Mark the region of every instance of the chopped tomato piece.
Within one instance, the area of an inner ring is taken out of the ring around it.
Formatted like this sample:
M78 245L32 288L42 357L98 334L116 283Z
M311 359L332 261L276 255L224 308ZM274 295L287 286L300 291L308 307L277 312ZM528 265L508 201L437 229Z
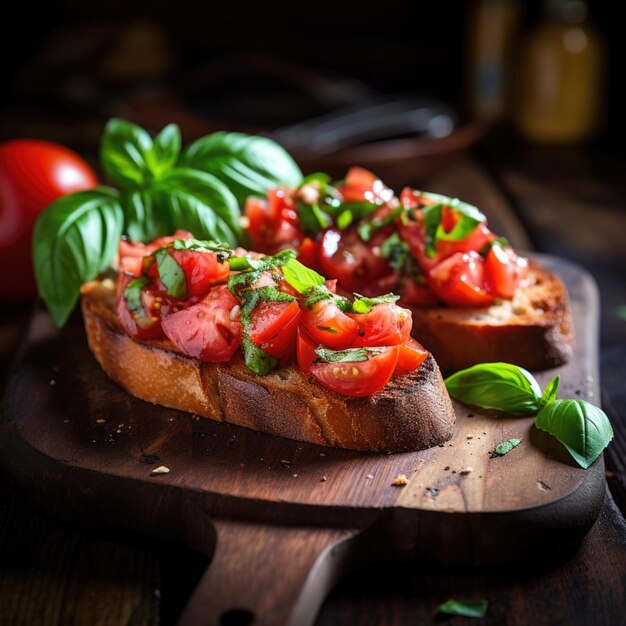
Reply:
M408 340L412 326L412 317L411 312L393 303L382 303L376 305L367 313L350 313L349 316L358 323L358 333L353 344L354 347L389 346L402 344Z
M321 384L338 393L345 395L359 397L371 395L383 388L391 378L398 360L399 346L378 348L378 353L366 360L351 362L317 363L312 365L310 372Z
M139 300L129 305L129 298L125 289L136 280L136 276L120 273L118 284L118 292L115 309L119 320L126 332L133 337L139 339L147 339L159 337L163 334L160 318L160 311L163 300L162 296L154 284L149 283L139 288Z
M206 362L228 362L239 346L241 341L242 325L235 314L238 303L225 284L213 288L202 301L181 309L175 306L163 307L161 321L164 333L173 344L185 354Z
M330 228L325 232L321 242L320 258L323 273L330 278L336 278L343 289L350 291L357 291L364 285L379 277L390 269L388 264L380 252L380 246L376 240L368 243L362 241L353 227L343 232Z
M350 347L357 336L358 324L350 317L340 310L336 303L331 298L317 302L310 308L304 308L302 321L307 332L314 341L332 349L338 350Z
M484 272L484 263L482 258L477 252L459 253L455 254L438 264L431 272L429 278L431 287L441 298L447 304L460 307L475 307L488 306L493 303L494 297L485 289Z
M247 330L250 340L258 347L280 360L282 365L292 359L296 351L296 337L298 326L302 313L298 301L294 300L290 302L261 302L254 310L251 315L251 323Z
M515 291L527 274L528 264L527 259L520 257L509 247L504 247L496 244L492 246L485 260L485 279L490 288L492 293L497 296L508 299L513 298Z
M442 260L458 252L465 252L478 251L486 244L495 239L495 235L483 224L479 223L471 233L464 238L459 240L450 240L442 239L437 242L437 259ZM446 230L445 220L442 217L442 225L446 232L450 232L455 225L448 224L450 230ZM444 209L443 216L446 214Z
M400 376L413 371L421 365L430 353L420 344L414 339L411 336L407 341L399 346L399 351L398 360L394 372L394 376Z
M302 327L298 327L297 332L297 360L299 368L304 372L308 373L313 363L318 358L315 350L319 345L311 339Z
M316 270L320 268L320 243L308 237L303 239L298 248L298 259L303 265Z
M419 283L409 277L405 277L396 291L401 297L399 303L403 306L432 306L437 304L440 300L439 296L426 284Z

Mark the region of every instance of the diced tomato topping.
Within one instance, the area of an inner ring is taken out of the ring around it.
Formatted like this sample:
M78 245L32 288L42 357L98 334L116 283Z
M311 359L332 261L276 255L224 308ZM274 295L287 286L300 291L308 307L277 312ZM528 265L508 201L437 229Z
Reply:
M406 342L400 345L398 359L394 372L394 376L400 376L413 371L421 365L427 357L429 352L413 338L409 338Z
M161 322L163 331L170 341L183 353L204 362L228 362L239 346L241 341L242 325L235 314L238 303L225 284L213 288L203 300L190 306L179 309L175 306L163 307Z
M359 397L371 395L382 389L390 379L398 362L399 346L379 348L380 352L364 361L327 363L325 362L313 364L309 372L321 383L332 390L344 395Z
M297 251L298 255L298 259L303 265L316 270L320 269L320 243L310 238L306 237L302 241L299 246Z
M296 339L298 324L302 314L298 301L294 300L290 302L261 302L254 310L251 315L251 323L247 330L250 340L258 347L269 354L279 359L283 363L287 363L296 353Z
M126 332L133 337L139 339L149 339L158 337L163 334L160 319L160 310L163 299L160 293L154 284L148 283L141 290L139 309L131 311L125 293L126 288L135 280L135 276L120 272L118 280L118 291L115 310L119 320Z
M504 247L496 244L492 246L485 260L485 279L493 294L499 297L509 299L513 298L515 291L526 276L528 268L528 261L524 258L520 257L509 247Z
M304 308L302 322L310 337L319 344L335 350L345 349L352 345L357 336L358 330L358 324L353 319L343 312L339 308L332 299L318 301L310 308Z
M299 326L297 330L297 360L299 368L304 372L308 373L314 361L318 358L315 350L318 346L318 344L310 338L302 326Z
M354 347L387 346L402 344L408 340L412 326L412 317L411 312L393 303L382 303L373 306L368 313L350 313L349 315L358 325L358 332L353 345Z
M460 307L473 307L488 306L493 303L494 297L485 289L484 270L484 263L482 257L475 251L464 253L458 252L440 263L431 271L429 280L432 288L447 304Z
M322 238L320 255L322 270L325 275L331 278L336 278L343 289L350 291L357 291L364 285L377 278L390 269L386 260L381 256L379 238L371 242L373 246L361 240L354 228L342 232L334 229L327 229Z
M397 293L401 296L399 302L403 306L432 306L437 304L440 300L439 296L426 284L419 283L409 277L405 277L395 293Z

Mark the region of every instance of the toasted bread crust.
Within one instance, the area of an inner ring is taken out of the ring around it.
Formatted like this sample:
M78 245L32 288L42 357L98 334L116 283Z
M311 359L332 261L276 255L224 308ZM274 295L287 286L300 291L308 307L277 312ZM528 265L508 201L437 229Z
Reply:
M530 284L518 294L512 303L504 303L499 306L479 309L443 307L413 308L413 336L431 351L442 371L446 375L478 363L500 361L513 363L531 370L540 370L566 363L573 356L573 330L567 291L561 280L538 264L531 261L529 266Z
M380 392L368 398L353 398L337 394L321 386L308 376L295 368L283 368L264 377L254 375L237 356L228 364L205 363L178 353L166 339L138 342L121 330L111 307L111 291L96 280L83 286L81 304L90 348L107 375L136 397L153 403L280 436L322 445L358 450L395 452L428 448L446 441L451 436L455 415L438 367L431 355L417 371L392 381Z

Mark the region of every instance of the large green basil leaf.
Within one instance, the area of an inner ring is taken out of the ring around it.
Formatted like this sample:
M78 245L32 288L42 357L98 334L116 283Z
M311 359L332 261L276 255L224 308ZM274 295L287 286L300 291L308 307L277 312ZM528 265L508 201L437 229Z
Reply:
M157 234L169 234L179 227L191 231L195 237L225 243L233 247L237 245L237 241L241 233L239 207L234 196L222 182L210 174L187 168L176 168L165 175L150 188L149 193L153 209L158 215L159 222L165 230Z
M156 203L154 194L147 190L134 190L123 192L120 199L124 211L125 221L124 232L134 241L140 241L145 243L153 241L156 237L171 234L170 222L161 213Z
M123 216L117 191L110 188L100 187L93 190L79 192L62 197L47 207L36 223L33 238L33 260L38 290L58 326L63 325L77 302L81 285L86 281L93 279L106 268L116 253L122 232Z
M183 153L179 164L212 174L225 183L242 206L248 196L264 196L268 190L279 185L295 187L302 182L302 173L293 159L281 146L269 139L262 137L233 132L217 132L201 138L189 146Z
M597 459L613 437L614 433L607 415L599 408L583 400L556 400L545 405L538 414L535 423L536 427L549 433L561 442L568 450L576 462L582 467L586 469Z
M541 390L537 382L531 374L523 368L507 363L482 363L460 371L452 375L444 381L451 397L463 403L488 409L493 409L510 414L531 415L537 413L541 405Z
M153 141L149 133L137 125L118 118L113 118L107 122L103 132L100 148L100 156L101 164L108 178L113 182L127 189L137 189L148 185L152 179L159 178L176 165L181 149L181 135L177 124L170 124L163 129Z
M132 188L138 188L146 184L151 178L150 169L145 157L152 150L153 142L148 132L136 125L118 118L112 118L107 122L102 135L100 147L100 161L103 169L109 180L123 187Z

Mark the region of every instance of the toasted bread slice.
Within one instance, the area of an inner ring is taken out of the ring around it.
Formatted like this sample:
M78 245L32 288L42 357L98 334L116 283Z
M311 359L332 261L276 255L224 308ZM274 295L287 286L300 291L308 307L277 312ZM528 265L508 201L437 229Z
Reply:
M292 367L280 369L263 377L257 376L246 367L240 355L227 364L204 363L179 353L166 338L137 342L122 330L113 311L115 293L112 281L93 281L83 286L81 304L90 348L107 375L136 397L153 403L272 434L322 445L365 451L399 451L423 449L437 445L450 438L455 420L454 412L437 364L431 356L414 372L392 380L385 388L371 397L361 398L342 396L317 384L311 377Z
M529 285L517 291L512 301L499 301L488 308L425 307L413 309L413 336L431 352L445 375L482 362L504 361L516 364L531 370L541 370L567 362L573 355L573 330L568 297L565 286L559 278L532 260L529 264Z

